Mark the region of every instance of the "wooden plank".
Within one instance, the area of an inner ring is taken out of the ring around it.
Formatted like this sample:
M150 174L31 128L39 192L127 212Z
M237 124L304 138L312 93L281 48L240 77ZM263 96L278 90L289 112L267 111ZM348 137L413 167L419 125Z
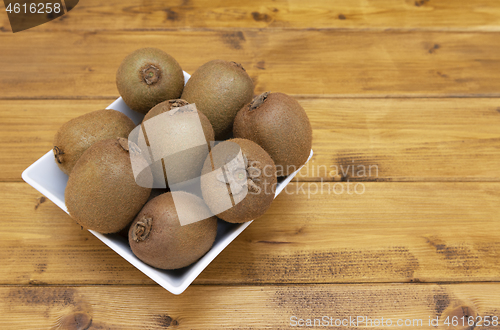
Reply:
M261 0L249 3L236 1L178 0L166 3L159 0L142 2L110 0L104 3L96 0L90 0L80 3L64 18L36 28L36 31L69 29L74 30L170 29L175 28L224 28L228 27L249 28L325 28L348 29L421 29L498 31L500 24L500 8L496 0L479 0L473 1L457 0L453 1L439 0L380 0L376 1L346 0L305 2L301 1L275 1L271 3ZM10 26L6 15L1 14L0 19L0 31L10 32Z
M92 111L106 108L114 100L93 100L77 101L67 100L63 101L47 100L24 100L20 101L0 101L0 147L3 151L0 155L0 181L21 181L21 174L26 168L53 148L53 141L55 134L61 125L71 119Z
M313 144L314 156L296 178L300 181L466 181L500 181L500 175L500 102L496 99L324 99L298 98L309 116L313 129ZM4 151L0 156L0 181L21 181L22 171L52 148L52 141L56 131L63 123L82 114L108 106L113 100L0 100L0 149Z
M298 180L311 181L441 181L498 181L500 177L500 104L498 99L366 99L359 100L347 99L334 100L330 99L302 99L301 102L308 114L313 128L313 142L314 156L304 169L298 174Z
M390 32L349 32L326 30L190 30L158 32L67 32L4 34L0 35L3 50L0 54L0 62L10 64L0 67L0 89L4 98L75 98L116 97L115 74L120 62L130 52L140 47L155 46L165 50L177 59L185 71L191 72L207 61L218 58L241 62L256 84L256 94L268 90L300 95L322 95L336 97L369 97L406 96L425 97L448 96L500 96L500 80L496 78L500 68L500 52L499 33Z
M499 281L500 229L499 213L500 183L359 183L357 187L346 183L326 183L321 185L314 183L291 183L275 201L266 215L256 221L222 252L196 280L197 284L300 283L404 282ZM62 211L48 200L40 204L41 194L24 183L0 183L0 206L2 220L0 247L0 284L60 284L69 285L92 284L153 284L148 278L86 231L82 230Z
M406 322L407 329L437 329L432 322L429 326L430 319L439 324L439 329L468 329L468 326L450 327L444 324L447 318L452 319L454 315L462 325L462 316L475 318L489 316L493 321L487 329L500 329L497 322L500 312L500 284L431 285L335 285L291 286L193 286L180 296L173 296L158 286L147 286L33 287L0 287L0 311L2 315L2 329L90 329L163 329L167 328L192 329L288 329L306 325L307 319L312 323L315 319L326 320L327 324L317 322L316 326L329 329L342 327L342 319L346 328L353 329L373 328L380 329L390 329ZM387 325L390 319L392 326Z

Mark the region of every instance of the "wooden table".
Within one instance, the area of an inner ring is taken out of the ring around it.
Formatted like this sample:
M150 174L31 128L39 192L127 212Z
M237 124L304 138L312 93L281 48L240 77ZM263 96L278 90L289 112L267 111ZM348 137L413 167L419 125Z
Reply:
M359 316L394 322L376 328L395 328L399 319L414 329L430 329L429 318L439 320L439 328L452 329L444 324L448 316L500 316L500 2L496 0L380 0L254 1L242 4L238 1L178 0L169 1L83 0L64 17L24 32L12 34L3 7L0 16L0 329L87 329L114 329L289 329L310 319L326 317L333 323ZM292 94L305 108L312 124L314 157L263 217L257 220L218 257L180 297L164 290L78 225L71 218L21 179L22 171L52 147L52 138L59 126L71 118L105 107L119 96L114 82L117 67L127 53L145 46L159 47L175 57L186 72L193 72L203 63L218 58L241 62L256 84L256 93L271 90ZM354 328L353 324L337 324L339 328Z

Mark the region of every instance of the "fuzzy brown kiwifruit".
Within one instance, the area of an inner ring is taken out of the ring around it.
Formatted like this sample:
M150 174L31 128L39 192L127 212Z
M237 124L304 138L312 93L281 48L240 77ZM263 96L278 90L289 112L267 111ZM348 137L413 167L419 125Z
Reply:
M184 84L184 79L183 72L180 65L173 57L161 50L156 48L141 48L131 53L123 60L118 69L116 75L116 84L119 92L126 104L133 110L145 114L154 106L166 100L179 98L183 90Z
M167 176L166 185L180 184L192 179L199 178L203 164L209 152L210 141L214 141L214 132L211 123L204 114L196 110L195 105L189 105L186 101L180 99L163 102L151 109L145 117L142 125L147 137L147 142L154 145L155 154L169 155L157 161L151 166L156 183L164 182Z
M148 202L136 217L129 230L129 244L134 254L145 263L160 269L176 269L186 267L201 258L213 245L217 232L217 218L211 214L202 199L186 192L177 191L172 193L168 192L156 197ZM192 217L196 218L202 215L209 215L203 220L181 225L180 213L183 219Z
M195 103L198 110L205 114L212 124L215 134L216 140L224 140L231 132L234 119L237 113L244 105L252 100L254 88L252 80L241 65L237 63L221 60L213 60L203 65L196 70L186 84L183 92L181 98L191 103Z
M276 168L272 159L260 146L250 140L242 139L232 139L217 144L211 151L204 164L201 180L201 187L203 198L212 212L225 221L233 223L240 223L256 219L266 212L274 198L277 183Z
M185 106L189 104L188 102L182 99L171 99L173 100L168 100L160 103L155 106L150 110L147 113L144 117L142 122L144 122L153 117L165 112L167 112L175 108L181 107Z
M83 153L94 143L102 140L120 137L127 138L130 132L134 129L135 125L131 119L119 111L106 109L94 111L72 119L61 126L54 137L53 144L53 150L56 163L61 170L69 176L74 166Z
M168 189L162 189L151 189L151 192L149 198L148 197L148 202L154 198L158 196L167 192L168 192ZM131 223L130 222L127 226L120 231L116 233L118 235L122 237L123 238L128 239L128 235Z
M233 130L234 137L248 139L253 141L260 145L271 157L274 161L277 169L278 176L286 176L291 174L305 164L309 156L312 145L312 129L307 115L304 109L294 98L282 93L272 93L266 92L254 98L251 103L244 106L238 113L235 119Z
M65 202L70 215L82 227L106 234L118 232L129 224L147 201L152 188L147 188L137 185L132 168L130 154L131 152L135 161L143 161L140 157L140 150L133 149L129 150L128 140L124 138L110 139L97 142L84 152L76 164L69 178L65 192ZM142 171L142 182L152 183L151 172Z

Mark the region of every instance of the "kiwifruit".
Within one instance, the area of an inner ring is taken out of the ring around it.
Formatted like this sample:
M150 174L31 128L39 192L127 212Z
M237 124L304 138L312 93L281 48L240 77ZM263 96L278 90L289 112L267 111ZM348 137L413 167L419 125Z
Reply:
M182 92L184 85L184 79L183 72L180 65L173 57L161 50L156 48L141 48L128 55L122 62L117 71L116 78L116 84L119 92L126 104L133 110L145 114L153 107L159 103L166 100L179 98Z
M190 105L182 99L165 101L152 108L145 117L142 125L147 137L147 143L152 144L156 154L169 155L163 158L163 165L160 160L153 164L152 168L155 182L165 181L165 174L167 178L167 185L178 184L192 179L199 178L204 161L208 155L209 149L210 141L214 141L214 132L211 123L204 114L196 110L196 105ZM152 118L166 112L169 112L157 122Z
M198 110L205 114L212 124L215 134L216 140L224 140L231 132L234 119L237 113L246 103L250 102L253 96L254 86L252 80L241 65L237 63L220 60L213 60L203 65L196 70L186 84L183 92L181 98L191 103L195 103Z
M304 109L294 98L282 93L274 93L266 92L252 99L252 102L244 106L238 113L235 120L233 130L234 137L248 139L253 141L260 145L271 157L274 161L278 172L278 176L286 176L291 174L303 165L309 157L312 144L312 129L307 115Z
M156 189L152 188L151 191L150 195L148 199L148 202L154 198L158 196L167 192L168 192L168 189L163 189L165 188L160 189ZM132 222L131 222L121 230L118 232L116 234L123 238L128 240L128 233Z
M175 108L181 107L185 106L189 104L188 102L182 99L173 99L171 100L165 101L158 104L148 111L146 115L144 116L143 121L144 122L153 117L162 113L167 112Z
M76 164L69 178L65 192L65 202L69 213L82 227L106 234L118 232L129 224L147 201L152 188L140 187L135 180L130 157L128 140L124 138L117 139L109 139L97 142L84 152ZM134 160L140 159L140 151L132 150ZM152 182L143 178L143 182L147 181ZM148 175L144 170L143 175Z
M201 187L203 198L212 212L225 221L233 223L240 223L252 220L264 214L270 206L274 198L277 181L275 165L270 156L258 145L250 140L242 139L230 139L216 145L211 151L204 164L201 180ZM240 156L234 157L241 151Z
M53 150L56 163L63 172L69 175L77 161L86 150L95 142L107 139L120 137L127 138L129 134L135 126L132 120L121 112L114 110L98 110L82 115L67 122L60 127L55 136L53 141L54 145Z
M144 262L154 267L162 269L176 269L185 267L193 263L203 256L213 245L217 232L217 218L212 215L201 198L186 192L177 191L172 193L168 192L156 197L148 202L136 217L129 230L129 244L134 254ZM182 218L197 218L201 216L203 220L183 225L181 225L180 213Z

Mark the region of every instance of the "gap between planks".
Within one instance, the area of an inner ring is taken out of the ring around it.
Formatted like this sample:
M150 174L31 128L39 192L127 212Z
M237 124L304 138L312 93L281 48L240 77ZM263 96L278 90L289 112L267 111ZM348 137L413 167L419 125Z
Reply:
M462 99L500 99L500 93L487 94L456 94L428 95L424 94L418 95L411 94L405 95L394 94L382 95L372 95L350 94L287 94L297 99ZM19 101L26 100L33 101L40 100L44 101L51 100L110 100L114 101L121 96L117 95L109 96L105 95L99 96L86 96L79 95L75 96L43 96L31 97L27 96L11 97L4 97L0 96L0 101Z
M59 29L54 29L46 28L23 32L25 34L35 34L57 32L82 33L125 33L148 32L236 32L240 31L255 32L331 32L354 33L409 33L432 32L455 34L470 33L496 33L500 32L500 26L486 28L482 27L466 28L340 28L336 27L328 28L314 28L310 27L306 28L269 27L260 28L236 27L204 28L135 28L129 29L125 28L109 29L73 29L69 28ZM11 30L0 27L0 35L13 33Z
M496 284L500 285L500 281L441 281L419 282L391 281L368 281L364 282L289 282L285 283L279 282L238 283L192 283L189 287L266 287L273 286L277 287L300 286L306 287L329 286L368 286L391 285L423 286L440 285L487 285ZM74 288L97 287L111 287L115 288L120 287L159 287L158 283L144 284L133 283L129 284L98 284L100 283L92 284L18 284L0 283L0 288L19 287L44 288L60 288L69 287Z

